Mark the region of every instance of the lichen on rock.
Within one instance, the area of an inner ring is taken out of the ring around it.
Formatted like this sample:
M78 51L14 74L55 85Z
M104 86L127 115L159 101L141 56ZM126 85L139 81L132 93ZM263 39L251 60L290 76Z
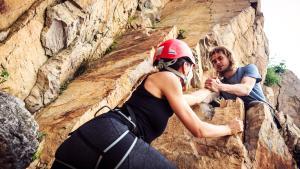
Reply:
M0 92L0 119L1 123L0 132L0 168L7 169L22 169L27 167L30 163L35 152L36 152L38 145L38 139L37 141L38 133L38 125L29 111L25 109L25 105L23 101L4 92Z

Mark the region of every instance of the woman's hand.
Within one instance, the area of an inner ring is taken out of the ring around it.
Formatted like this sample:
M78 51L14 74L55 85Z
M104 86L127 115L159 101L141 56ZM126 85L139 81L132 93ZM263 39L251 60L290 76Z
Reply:
M236 134L243 131L244 129L243 121L240 120L236 118L237 119L235 119L230 122L229 123L228 125L230 129L232 135Z

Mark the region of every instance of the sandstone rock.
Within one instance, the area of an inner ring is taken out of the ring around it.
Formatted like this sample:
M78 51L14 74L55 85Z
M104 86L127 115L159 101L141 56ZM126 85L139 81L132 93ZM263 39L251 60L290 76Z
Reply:
M141 77L153 70L152 63L154 51L150 49L165 40L176 37L177 33L176 28L162 28L162 29L149 32L151 36L143 34L143 30L139 31L129 32L120 39L118 40L119 44L113 52L101 59L92 63L85 73L74 80L55 102L51 103L47 108L43 109L37 114L36 118L40 126L41 131L47 134L45 138L45 146L42 150L38 166L48 167L52 163L54 154L57 148L68 135L68 133L75 129L85 122L93 118L95 112L104 105L108 105L112 108L125 101L136 84ZM104 109L100 113L108 110Z
M74 0L74 3L75 1L77 5L78 3L79 8L85 11L88 11L95 2L96 1L98 0Z
M4 41L7 37L9 33L9 29L5 31L0 31L0 42Z
M245 9L236 17L230 20L229 24L225 25L218 24L213 27L211 33L202 41L208 43L206 39L210 42L211 46L207 46L208 51L217 44L218 45L224 46L231 50L234 56L234 58L238 66L246 65L247 64L252 63L256 64L258 68L263 80L266 74L266 70L268 58L268 42L264 32L263 31L263 16L256 16L253 8L250 7ZM209 65L207 56L204 61L205 65ZM211 70L211 67L206 68Z
M277 118L281 125L281 129L279 131L285 142L289 150L289 151L293 156L296 161L298 166L300 166L300 130L298 126L293 122L296 121L300 118L295 117L294 116L295 120L287 113L280 111L276 111ZM264 86L264 92L266 97L269 102L274 108L278 108L278 104L277 104L280 87L277 85L275 85L271 87ZM284 97L288 97L290 96L286 96ZM276 93L273 92L275 91Z
M95 45L97 48L93 50L93 52L90 57L92 57L89 59L96 59L100 57L104 54L108 47L112 45L115 37L120 36L125 30L125 25L127 24L128 20L129 17L134 16L138 4L137 0L133 1L129 1L123 0L121 1L103 1L102 0L100 4L97 5L102 5L107 10L103 10L96 7L98 6L93 5L90 10L96 10L101 13L100 18L100 22L97 30L95 30L97 40ZM86 34L82 40L84 41L86 40L93 39L96 37L89 32L85 32ZM88 28L90 27L92 28L96 25L90 24L85 26ZM95 16L91 15L95 18L94 20L98 19L96 15Z
M277 112L278 119L281 125L280 133L284 140L289 150L289 151L293 156L299 167L300 165L300 130L296 125L293 120L289 115L285 114L282 112Z
M204 168L202 169L211 168L217 169L228 168L241 168L249 166L247 152L243 144L241 135L230 136L218 138L201 138L203 139L194 138L191 134L182 124L176 116L174 115L169 121L167 128L163 135L156 139L152 144L156 148L168 158L174 162L179 168L192 168L197 169ZM193 107L199 118L205 121L216 124L226 124L234 118L238 118L243 119L244 113L244 108L243 103L239 98L237 101L225 100L222 101L221 107L216 108L212 120L208 119L198 106Z
M208 51L215 46L220 45L228 47L236 57L238 65L243 65L251 63L255 63L258 67L264 79L266 72L265 68L267 64L268 54L268 45L267 40L263 31L263 16L255 16L255 10L250 5L249 1L239 1L228 0L224 1L181 1L177 0L167 4L162 13L160 23L156 24L159 26L172 25L178 25L178 29L185 33L186 40L191 47L195 47L199 42L200 53L202 65L203 75L197 77L203 77L195 81L198 83L193 85L199 87L204 85L204 80L209 76L217 76L207 58Z
M294 73L288 70L286 72L281 75L281 81L279 85L280 86L276 86L272 87L274 91L275 95L276 101L275 105L278 110L283 112L291 116L294 120L295 124L299 127L300 127L300 117L299 119L300 113L300 81Z
M23 14L20 19L10 26L8 33L0 44L0 63L3 69L6 69L10 76L5 83L0 84L1 91L5 91L21 99L25 99L25 97L29 94L31 89L36 81L36 75L39 67L45 63L47 59L40 41L40 33L43 27L44 23L44 19L43 15L46 7L54 2L54 0L49 0L45 1L38 1L32 5L30 9ZM26 6L30 2L34 2L30 0L23 3L20 1L4 1L9 3L11 2L17 5L22 5L21 9Z
M270 104L272 106L275 108L276 103L277 104L275 99L276 99L274 92L272 88L267 86L262 86L263 88L264 94L267 100Z
M37 82L29 95L25 100L27 109L32 112L34 112L56 99L60 91L60 87L65 84L69 80L73 78L75 72L81 65L84 60L100 58L106 50L113 42L114 37L121 32L127 22L128 17L134 14L137 6L137 1L101 1L76 1L80 4L85 6L89 4L91 5L86 8L84 15L79 6L67 1L61 4L48 8L48 22L53 23L45 26L43 40L48 55L57 54L50 59L39 69Z
M295 162L277 128L273 120L268 107L262 104L259 104L247 111L246 118L246 128L244 133L239 135L220 138L195 139L184 127L176 116L171 119L166 130L163 135L154 141L153 145L169 159L176 163L179 168L261 168L297 168ZM243 118L244 113L244 109L242 101L238 100L235 102L228 100L222 100L219 108L216 108L212 120L209 120L203 112L197 107L193 108L200 119L216 124L224 124L236 117ZM245 135L245 142L243 145L243 135Z
M78 8L68 1L64 2L66 3L59 4L47 10L48 22L50 22L50 26L44 28L47 30L44 30L41 39L47 55L49 55L53 56L63 48L65 48L69 46L73 41L76 37L80 30L80 24L82 21L84 17L84 13L81 12Z
M257 14L260 14L262 12L261 9L261 0L250 0L251 6L255 9Z
M5 29L7 28L17 20L36 0L29 0L25 1L19 0L0 0L0 31Z
M171 0L139 0L137 10L134 16L129 17L128 20L127 28L134 29L142 29L155 27L158 22L160 22L160 17L161 9Z
M81 44L76 46L76 48L69 49L59 53L55 58L48 59L46 63L39 69L37 78L37 82L31 91L30 95L25 99L26 107L30 112L34 112L38 110L43 106L48 104L57 98L62 89L61 88L62 85L65 85L65 82L72 79L74 74L79 67L83 61L89 54L92 48L92 46L88 44Z
M5 169L22 169L28 166L38 146L37 135L38 126L33 117L24 107L24 102L18 99L3 92L0 92L0 119L1 123L0 132L0 168Z
M268 106L264 104L258 104L248 110L246 114L245 144L248 151L250 159L253 164L253 168L287 168L285 169L292 168L296 168L296 165L292 156L289 152L287 147L277 128L275 123L273 122L273 118L271 114Z

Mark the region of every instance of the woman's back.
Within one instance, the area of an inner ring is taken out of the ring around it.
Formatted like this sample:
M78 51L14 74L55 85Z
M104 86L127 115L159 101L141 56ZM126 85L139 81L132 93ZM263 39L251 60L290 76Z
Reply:
M156 79L160 76L165 76L160 73L154 73L145 79L140 85L133 93L129 100L125 103L121 109L126 112L126 106L129 105L132 109L136 117L136 121L138 129L139 134L145 141L149 143L156 138L162 134L167 124L169 117L172 116L173 112L166 98L160 96L160 92L155 83ZM129 115L128 113L127 111L127 115Z

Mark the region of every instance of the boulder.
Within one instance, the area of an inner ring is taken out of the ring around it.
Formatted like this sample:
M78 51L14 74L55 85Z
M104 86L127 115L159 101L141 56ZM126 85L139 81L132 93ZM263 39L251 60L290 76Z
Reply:
M294 120L287 114L282 113L284 112L278 112L277 115L282 127L279 131L285 142L289 150L289 151L293 156L298 166L300 166L300 130L294 122Z
M25 168L29 165L38 146L38 132L38 125L29 111L25 109L25 105L23 101L4 92L0 92L0 119L1 123L0 132L0 168L5 169L21 169Z
M274 168L279 168L292 169L297 167L293 158L289 151L287 146L284 140L280 134L278 129L276 125L273 120L269 107L265 104L257 104L249 109L246 113L245 145L249 153L249 157L253 165L253 168L265 169Z
M281 80L278 86L274 86L272 87L274 92L275 98L276 101L274 105L278 110L283 112L287 114L294 119L295 124L300 128L300 81L296 75L292 72L288 70L286 72L280 75L281 79Z

